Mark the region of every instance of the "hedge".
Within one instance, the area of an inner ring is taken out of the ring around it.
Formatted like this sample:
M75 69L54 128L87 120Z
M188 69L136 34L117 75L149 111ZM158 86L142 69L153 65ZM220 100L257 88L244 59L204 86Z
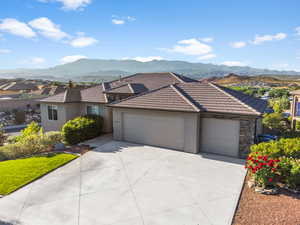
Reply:
M84 141L94 138L100 135L102 131L103 124L103 120L102 117L98 116L81 116L67 122L62 128L62 134L66 142L71 145L77 144Z

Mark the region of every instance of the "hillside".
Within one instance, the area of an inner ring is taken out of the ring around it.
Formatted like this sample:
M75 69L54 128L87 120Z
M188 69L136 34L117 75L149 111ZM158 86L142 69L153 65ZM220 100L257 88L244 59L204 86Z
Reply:
M82 59L75 62L61 65L45 69L29 69L7 70L0 70L0 77L6 78L11 77L26 77L31 76L37 78L51 77L53 79L77 79L82 81L85 80L89 81L92 80L106 80L113 79L117 77L140 72L165 72L170 71L182 74L199 79L205 77L209 77L213 76L220 77L230 73L234 73L248 76L264 74L281 75L287 75L291 76L300 75L300 72L290 71L279 71L263 69L259 69L248 67L232 67L221 65L198 63L193 63L182 61L178 61L156 60L148 62L141 62L133 60L114 60L92 59Z
M232 73L226 76L222 77L215 77L206 79L202 79L205 81L206 80L212 82L214 82L221 85L228 86L279 86L284 87L282 86L300 85L300 80L298 79L284 79L284 77L276 77L263 75L251 76L243 76Z

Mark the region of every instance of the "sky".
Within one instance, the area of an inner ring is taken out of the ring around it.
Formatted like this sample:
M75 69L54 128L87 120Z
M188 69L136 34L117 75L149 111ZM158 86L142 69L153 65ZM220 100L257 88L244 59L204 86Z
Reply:
M249 1L233 0L126 0L2 0L0 10L0 69L31 68L45 68L74 61L83 58L114 59L133 59L144 62L154 60L181 60L193 62L220 64L232 66L247 66L280 70L293 70L300 71L300 0L253 0Z

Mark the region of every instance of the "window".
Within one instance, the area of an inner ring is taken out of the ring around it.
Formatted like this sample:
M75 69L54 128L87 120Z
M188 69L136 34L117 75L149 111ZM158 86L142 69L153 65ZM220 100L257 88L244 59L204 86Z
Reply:
M100 110L99 106L95 105L88 105L87 108L87 115L100 115Z
M58 120L58 107L55 105L48 105L48 119L51 120Z

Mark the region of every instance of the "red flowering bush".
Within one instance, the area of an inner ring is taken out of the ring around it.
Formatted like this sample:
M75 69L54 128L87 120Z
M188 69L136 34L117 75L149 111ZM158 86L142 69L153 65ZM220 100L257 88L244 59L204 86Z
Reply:
M280 160L278 159L271 158L267 155L262 155L257 152L253 153L251 153L247 160L245 167L249 171L251 175L254 179L256 185L264 187L269 186L274 186L279 176L278 169Z

